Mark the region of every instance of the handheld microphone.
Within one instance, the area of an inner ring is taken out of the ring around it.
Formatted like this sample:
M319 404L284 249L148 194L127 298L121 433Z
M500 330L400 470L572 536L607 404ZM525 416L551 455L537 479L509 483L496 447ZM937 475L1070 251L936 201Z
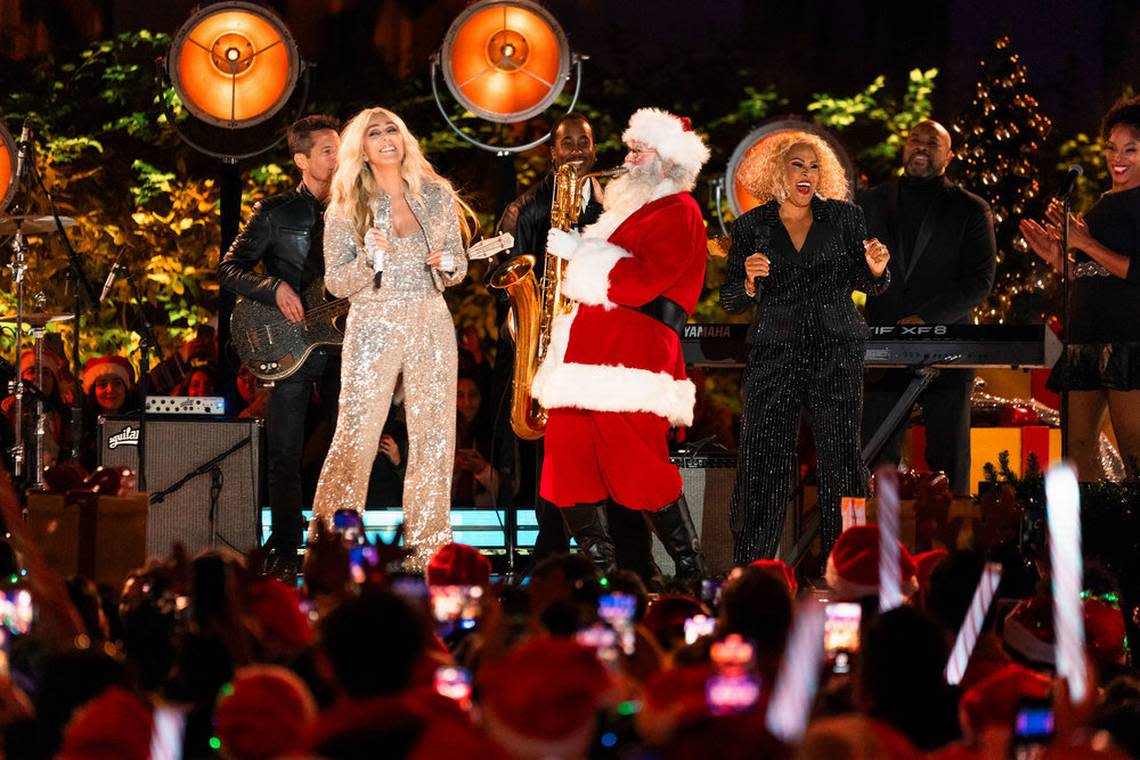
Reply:
M1073 164L1068 167L1068 170L1060 190L1056 197L1063 202L1067 202L1075 188L1077 178L1083 175L1083 167L1078 164Z
M22 129L19 140L17 143L17 160L16 183L18 184L23 181L27 169L29 165L29 161L33 147L33 128L31 118L26 118L23 123Z
M106 300L109 294L116 277L116 275L120 268L120 262L124 249L120 249L115 261L110 270L105 281L98 301L101 304Z

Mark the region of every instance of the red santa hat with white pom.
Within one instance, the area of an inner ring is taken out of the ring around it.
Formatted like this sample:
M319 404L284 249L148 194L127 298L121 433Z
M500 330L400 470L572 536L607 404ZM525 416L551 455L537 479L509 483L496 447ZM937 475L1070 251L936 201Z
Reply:
M825 576L834 598L843 601L856 601L864 597L879 594L879 526L874 524L859 526L852 526L841 534L831 550L826 567ZM911 555L900 542L898 548L901 590L905 597L917 590L916 567Z
M128 389L134 384L134 370L128 360L118 355L109 355L90 359L87 363L83 373L82 380L84 392L90 394L96 380L100 377L109 375L118 377Z
M641 142L654 149L661 158L679 165L694 179L711 155L709 149L693 129L688 118L678 116L657 108L641 108L631 116L628 127L622 135L623 143Z

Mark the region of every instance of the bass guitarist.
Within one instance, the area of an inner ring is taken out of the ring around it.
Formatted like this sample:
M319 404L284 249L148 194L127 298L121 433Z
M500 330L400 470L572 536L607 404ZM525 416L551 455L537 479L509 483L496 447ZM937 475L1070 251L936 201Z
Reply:
M220 286L237 294L278 308L287 320L299 323L304 317L304 305L299 294L324 276L323 235L325 206L336 165L340 138L338 121L330 116L312 115L295 122L287 130L287 142L295 164L302 174L298 188L260 201L221 262L218 274ZM323 414L335 428L340 377L339 349L316 349L299 370L273 386L268 405L268 492L273 530L267 545L267 572L291 578L297 571L299 545L303 528L302 456L306 433L306 416L315 386ZM254 271L260 261L263 271Z

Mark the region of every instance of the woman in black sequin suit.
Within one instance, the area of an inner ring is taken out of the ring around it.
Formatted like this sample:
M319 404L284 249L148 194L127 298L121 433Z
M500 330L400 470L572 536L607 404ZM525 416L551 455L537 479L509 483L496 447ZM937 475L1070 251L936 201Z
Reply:
M1074 251L1069 258L1069 300L1066 350L1055 365L1047 383L1051 390L1069 392L1069 448L1082 481L1095 481L1105 476L1099 454L1099 439L1106 415L1110 417L1128 476L1140 477L1140 266L1140 123L1140 97L1117 103L1105 117L1100 130L1112 186L1085 215L1071 216L1069 241ZM1020 231L1035 253L1059 271L1061 264L1060 238L1063 209L1057 200L1048 209L1048 222L1044 227L1031 219L1021 220Z
M741 171L741 178L762 204L735 220L727 280L720 290L721 305L731 313L758 306L748 337L751 348L743 378L744 409L741 427L736 484L730 509L736 563L775 556L783 526L802 407L806 407L816 443L818 465L821 538L825 556L840 532L840 497L865 495L870 475L860 456L860 428L866 324L850 298L854 289L878 295L889 283L887 248L877 240L867 240L862 209L846 201L848 184L836 156L821 138L807 133L789 132L771 136L755 150Z

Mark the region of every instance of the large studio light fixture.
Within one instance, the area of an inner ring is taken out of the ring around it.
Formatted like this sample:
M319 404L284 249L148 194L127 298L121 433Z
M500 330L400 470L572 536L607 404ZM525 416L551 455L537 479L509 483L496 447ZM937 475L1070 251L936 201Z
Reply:
M15 195L17 189L16 176L17 152L14 140L4 124L0 121L0 212L5 211Z
M196 9L175 34L168 55L159 61L158 71L162 88L172 87L192 118L177 119L164 94L161 98L168 122L186 144L198 151L221 160L219 178L220 254L224 254L236 236L240 225L242 178L238 162L265 153L285 139L285 123L299 117L306 105L311 74L283 20L270 9L251 2L224 0ZM220 346L228 343L230 315L235 297L224 290L218 294L218 338ZM224 395L235 395L233 368L225 361L219 367L219 385ZM300 96L293 96L300 81Z
M197 118L216 127L238 129L255 125L272 117L284 106L296 85L301 68L299 53L291 35L281 19L271 11L248 2L223 2L205 7L192 15L175 34L167 61L170 80L186 108Z
M528 120L549 108L562 92L568 80L571 64L576 67L576 88L568 111L573 109L580 89L582 57L572 54L565 33L549 11L531 0L481 0L463 10L451 24L440 50L432 59L432 89L441 114L455 132L476 146L499 153L513 153L530 149L545 141L547 136L526 145L510 147L494 146L480 142L460 130L450 118L439 97L436 74L441 70L447 88L456 101L479 118L496 123L509 124Z

